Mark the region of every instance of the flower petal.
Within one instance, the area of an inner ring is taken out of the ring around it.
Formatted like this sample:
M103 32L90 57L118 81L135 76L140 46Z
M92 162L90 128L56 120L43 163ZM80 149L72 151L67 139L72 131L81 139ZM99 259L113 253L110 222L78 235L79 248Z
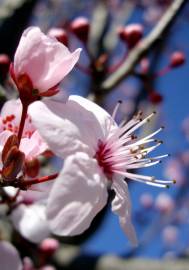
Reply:
M112 202L112 211L118 215L120 224L123 230L126 234L133 245L136 246L137 244L137 238L135 230L131 221L131 206L130 197L129 195L127 183L122 179L118 176L115 175L115 176L113 180L112 188L115 192L115 197L113 201Z
M45 104L39 101L33 103L29 108L29 113L32 119L32 123L35 125L43 139L46 141L52 151L57 155L61 157L65 157L74 153L77 151L86 152L92 156L95 154L99 139L103 138L102 130L94 114L89 111L85 110L82 106L74 101L70 100L65 104L57 101L47 100Z
M38 243L42 241L44 239L50 235L48 234L50 234L45 212L46 206L39 202L28 206L23 204L19 205L11 214L10 218L12 221L15 227L20 233L21 235L30 241L34 243Z
M99 123L103 132L105 138L110 131L112 127L113 129L116 125L117 126L114 121L110 114L107 113L104 109L88 99L85 98L77 95L71 95L69 98L69 100L75 101L77 103L85 109L91 112L95 115L95 117Z
M21 139L20 148L21 151L25 153L26 159L31 159L36 157L41 154L48 149L48 147L47 145L42 139L38 132L39 131L35 131L30 138L23 138Z
M17 270L22 270L22 263L18 252L14 246L10 243L6 241L0 241L0 269L3 270L8 270L12 269Z
M47 216L52 232L58 235L76 235L81 233L89 227L96 214L103 208L107 201L107 184L106 179L94 159L90 158L86 153L77 153L76 154L68 157L65 162L64 167L57 179L56 179L50 194L47 206Z
M47 36L41 32L41 30L37 27L30 27L23 32L23 33L16 51L14 59L14 71L16 77L22 74L27 74L30 78L34 87L40 91L38 92L43 92L54 86L60 82L71 70L78 60L80 53L81 49L77 49L75 52L71 53L66 46L59 42L55 39Z

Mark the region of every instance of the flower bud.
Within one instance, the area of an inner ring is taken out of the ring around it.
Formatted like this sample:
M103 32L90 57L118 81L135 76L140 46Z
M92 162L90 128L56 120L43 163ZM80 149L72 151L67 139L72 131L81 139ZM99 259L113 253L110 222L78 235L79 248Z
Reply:
M128 47L131 48L135 46L141 39L143 35L144 30L142 25L140 24L131 24L125 27L120 27L118 31L118 33L120 37L121 40L127 43Z
M24 257L23 260L23 270L34 270L34 266L32 261L30 257Z
M8 55L6 54L0 54L0 77L4 80L6 77L8 73L10 64L10 59Z
M62 80L72 69L78 60L80 55L81 49L78 49L71 53L66 46L62 44L55 39L45 35L38 27L30 27L24 31L22 35L14 57L14 61L11 66L10 71L11 76L15 83L18 89L22 103L27 105L31 103L36 100L40 96L50 96L55 95L59 91L58 86Z
M157 92L153 90L149 92L148 97L151 103L156 104L157 104L161 103L163 99L162 95L161 95Z
M59 244L58 240L57 240L53 238L48 238L44 239L41 243L39 247L40 251L44 253L49 256L52 256L57 249L59 248Z
M183 52L179 51L175 51L174 54L173 52L170 58L170 66L171 68L175 68L180 66L184 64L186 60L185 55Z
M37 176L39 172L40 166L40 164L37 158L34 158L30 160L26 160L25 163L25 171L28 176L33 178Z
M48 33L48 36L56 38L57 40L66 46L68 46L68 36L65 30L61 28L54 28L56 27L52 28L48 31L47 35Z
M78 39L85 43L87 42L90 28L90 25L88 19L84 17L80 17L76 18L70 25L70 28L72 32L76 35Z

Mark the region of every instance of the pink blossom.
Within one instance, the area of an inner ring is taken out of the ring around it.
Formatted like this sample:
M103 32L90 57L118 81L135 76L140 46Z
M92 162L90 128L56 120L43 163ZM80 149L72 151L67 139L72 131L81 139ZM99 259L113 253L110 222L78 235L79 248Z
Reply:
M43 201L41 200L38 201L30 205L21 204L13 210L10 216L11 221L12 221L15 228L23 237L34 243L39 243L43 240L49 236L50 232L48 223L46 217L46 200Z
M87 229L95 215L104 207L107 202L108 193L107 190L109 186L115 192L115 196L112 202L112 211L119 216L120 225L134 245L137 243L135 231L131 222L131 204L127 184L124 178L131 179L151 185L161 187L165 187L173 181L158 180L154 177L141 175L129 172L128 170L151 166L159 163L159 159L167 155L151 158L145 156L162 143L151 138L161 131L161 128L138 141L133 133L141 126L149 121L153 114L141 120L141 115L136 116L127 123L123 123L118 126L115 122L114 118L119 106L118 102L112 117L104 110L94 103L84 98L77 96L70 96L66 104L62 105L60 102L50 101L43 103L39 101L32 104L30 108L30 114L33 122L54 153L62 158L65 158L64 165L50 192L47 205L47 216L52 232L59 235L76 235L81 233ZM147 146L148 142L153 145Z
M20 191L19 196L17 196L17 206L10 212L9 218L12 222L14 227L22 236L28 240L33 243L39 243L48 237L49 237L50 233L49 225L46 216L46 212L47 198L53 182L38 184L35 190ZM17 191L17 189L13 187L5 187L4 190L9 197L14 197Z
M18 252L14 246L10 243L6 241L0 241L0 269L3 270L8 270L12 269L17 270L22 270L22 263L19 255Z
M15 100L11 100L6 102L2 108L0 118L0 152L2 152L3 147L9 136L13 134L18 134L20 120L21 118L22 105L19 99ZM28 115L26 119L26 120L22 137L20 145L20 149L25 155L27 160L29 160L36 157L40 154L42 154L45 150L49 149L47 145L42 139L38 132L33 125L30 116Z
M14 59L13 68L13 78L18 88L22 88L23 84L30 88L32 84L33 89L37 90L39 94L43 95L48 94L50 90L57 86L60 82L72 69L78 60L80 53L81 49L78 49L71 53L66 46L59 42L54 38L44 35L38 27L28 27L23 33L16 51Z

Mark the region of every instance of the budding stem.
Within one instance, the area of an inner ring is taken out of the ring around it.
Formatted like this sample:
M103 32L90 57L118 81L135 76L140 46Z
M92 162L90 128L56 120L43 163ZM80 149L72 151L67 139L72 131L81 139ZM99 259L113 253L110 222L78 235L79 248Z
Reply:
M54 174L46 176L45 176L38 178L37 178L26 180L23 182L22 181L22 186L30 186L32 185L41 183L46 182L52 180L54 180L56 177L57 179L58 173L54 173Z

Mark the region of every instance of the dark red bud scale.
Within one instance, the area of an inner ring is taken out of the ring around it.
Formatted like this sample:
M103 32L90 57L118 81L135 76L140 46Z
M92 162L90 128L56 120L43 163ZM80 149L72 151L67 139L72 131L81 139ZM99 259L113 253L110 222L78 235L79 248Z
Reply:
M28 176L33 178L37 176L39 172L40 166L39 160L35 158L31 160L26 160L25 163L25 172L27 175Z
M162 95L157 92L153 90L154 91L150 91L148 95L148 97L151 103L156 104L157 104L161 103L163 99Z

